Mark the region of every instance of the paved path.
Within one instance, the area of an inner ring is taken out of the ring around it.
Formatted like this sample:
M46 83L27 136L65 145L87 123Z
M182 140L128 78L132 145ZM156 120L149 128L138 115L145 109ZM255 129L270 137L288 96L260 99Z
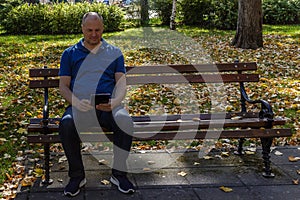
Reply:
M104 153L84 154L84 161L88 183L79 195L73 198L75 200L96 200L100 199L115 200L127 199L142 200L165 200L169 199L176 200L230 200L300 200L300 185L293 184L293 179L300 179L300 175L296 172L300 169L300 161L292 162L288 161L288 156L300 157L300 151L299 147L277 147L271 154L272 167L275 174L275 178L265 178L261 176L262 165L261 150L257 150L254 155L235 156L231 152L229 157L220 157L220 151L210 152L211 160L199 159L197 151L183 152L159 152L151 151L131 153L129 161L129 168L135 173L130 173L129 177L137 187L136 193L129 195L122 194L117 190L115 186L100 184L104 180L109 180L111 169L106 165L99 165L99 160L110 165L111 161L111 153ZM63 196L62 192L64 187L68 180L66 168L68 163L64 162L59 164L58 160L63 155L53 156L51 177L55 182L51 185L46 187L41 185L38 180L32 188L22 188L15 200L50 200L71 199ZM226 193L219 189L222 186L229 187L234 191ZM273 153L277 150L284 155L278 156ZM179 176L179 172L185 172Z

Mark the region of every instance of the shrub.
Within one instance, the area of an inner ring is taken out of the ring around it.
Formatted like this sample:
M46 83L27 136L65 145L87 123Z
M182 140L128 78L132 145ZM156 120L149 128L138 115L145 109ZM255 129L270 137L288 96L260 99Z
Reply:
M105 25L105 31L107 32L120 30L119 29L124 16L123 12L116 6L108 6L104 4L100 3L78 3L74 4L66 3L55 3L53 4L23 4L14 8L8 13L6 17L1 24L2 24L7 33L18 34L56 34L79 33L81 32L81 21L83 14L89 11L93 11L97 12L103 16Z
M183 23L185 23L187 25L197 25L204 26L204 27L211 23L208 22L208 17L213 11L212 5L210 0L182 0L184 1L180 1L179 3L181 7L183 18Z
M236 28L238 16L238 0L211 0L213 11L209 15L210 22L212 27L225 30L232 30Z
M4 20L5 19L7 14L15 7L20 5L23 4L23 0L0 0L0 22Z
M267 24L295 24L300 22L300 0L263 0L263 11L264 23Z

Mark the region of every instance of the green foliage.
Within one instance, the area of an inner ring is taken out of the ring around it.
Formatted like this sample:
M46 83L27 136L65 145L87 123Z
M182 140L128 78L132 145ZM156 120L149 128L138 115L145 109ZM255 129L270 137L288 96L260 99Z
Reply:
M103 16L105 23L105 31L109 32L112 31L116 31L120 29L120 25L123 19L124 15L120 8L116 6L107 6L101 3L78 3L74 4L64 3L56 3L52 4L23 4L14 8L9 12L8 11L7 17L3 20L2 24L7 33L16 34L64 34L81 33L81 21L83 14L89 11L93 11L97 12Z
M300 0L263 0L263 9L264 23L269 24L296 24L300 22Z
M23 2L23 0L0 0L0 22L4 20L6 16L13 8L22 4Z
M159 15L161 18L163 26L164 25L169 25L170 21L170 17L172 13L172 4L173 0L153 0L152 5L152 9L156 11ZM178 9L178 6L177 7Z
M181 11L182 9L183 22L187 25L199 25L202 27L211 27L220 29L229 30L235 29L237 21L238 13L238 0L186 0L180 1Z
M212 26L218 29L227 30L232 30L236 28L237 21L238 15L238 0L212 0L211 2L213 9L214 7L213 12L209 14L210 21L211 25Z
M209 25L208 16L210 16L210 13L213 13L213 9L214 10L211 5L211 1L209 0L184 0L179 3L181 7L183 18L183 22L187 25L199 25L203 27Z

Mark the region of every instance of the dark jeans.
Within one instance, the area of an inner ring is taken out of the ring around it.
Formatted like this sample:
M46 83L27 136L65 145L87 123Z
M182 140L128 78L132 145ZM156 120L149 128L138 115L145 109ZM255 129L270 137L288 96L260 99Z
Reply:
M99 126L104 127L108 129L113 132L113 145L114 143L113 152L114 153L113 160L113 167L112 172L116 175L121 175L126 174L127 168L126 161L128 157L132 143L133 123L131 118L127 112L124 108L120 106L116 108L111 112L106 112L97 110L89 112L80 112L70 106L66 109L59 126L59 133L66 156L68 160L69 168L69 177L76 177L85 175L81 152L81 141L79 133L83 131L86 127L91 126Z

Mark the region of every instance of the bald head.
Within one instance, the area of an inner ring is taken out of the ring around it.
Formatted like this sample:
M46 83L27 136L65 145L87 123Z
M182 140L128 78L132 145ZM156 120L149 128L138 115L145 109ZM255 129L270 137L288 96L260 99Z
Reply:
M82 26L84 26L87 21L90 20L99 20L102 24L103 22L103 17L97 13L95 12L89 12L85 14L84 15L82 19Z
M91 50L93 49L101 43L102 34L104 29L103 18L98 13L94 12L88 12L83 16L82 23L82 30L84 37L84 43L85 47Z

